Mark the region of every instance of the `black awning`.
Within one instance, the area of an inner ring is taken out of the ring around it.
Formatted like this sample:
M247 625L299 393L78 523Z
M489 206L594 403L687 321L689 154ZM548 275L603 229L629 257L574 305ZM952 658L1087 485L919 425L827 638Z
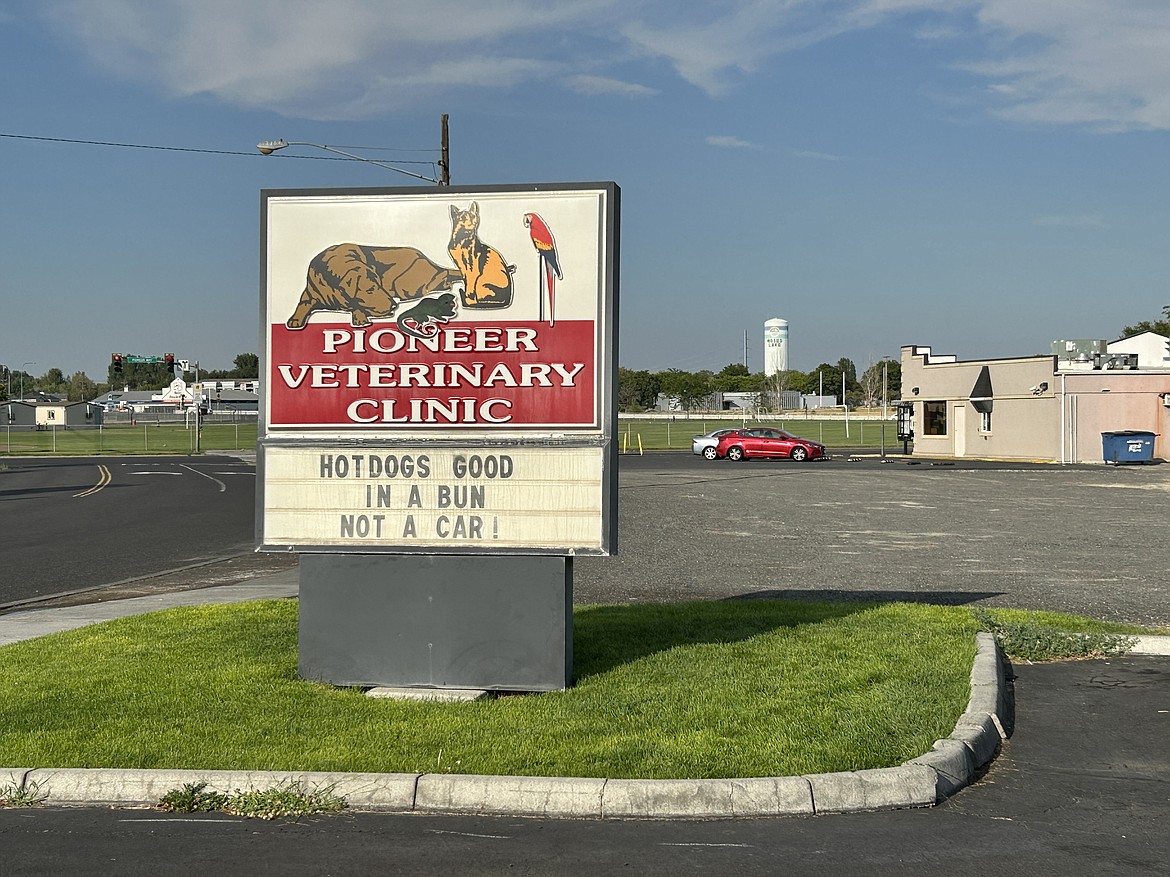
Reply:
M981 413L988 413L992 412L993 391L989 368L985 364L982 368L970 394L970 401L975 410Z

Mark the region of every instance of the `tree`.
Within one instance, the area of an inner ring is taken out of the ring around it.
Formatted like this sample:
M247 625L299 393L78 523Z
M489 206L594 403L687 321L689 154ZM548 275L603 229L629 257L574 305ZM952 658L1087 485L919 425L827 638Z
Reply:
M235 357L233 369L201 369L199 378L213 380L217 379L224 380L247 380L259 378L259 358L257 354L251 353L241 353Z
M689 413L710 395L713 375L710 371L691 373L676 369L670 369L658 374L662 384L662 392L677 399L680 406Z
M658 376L646 371L636 371L619 367L618 372L618 405L620 410L630 412L651 409L656 406L659 393L662 391L662 383Z
M784 388L803 394L811 393L816 391L816 381L810 373L805 373L798 370L789 370L784 373L785 377L784 381L786 385Z
M741 363L731 363L711 378L710 389L714 391L728 393L759 393L764 390L766 382L763 373L751 374L746 366Z
M900 363L892 358L884 358L875 363L872 363L863 374L859 383L861 403L867 407L876 407L899 397L901 376Z
M846 389L857 387L857 374L855 365L849 358L840 358L837 363L837 367L839 375L844 375ZM839 380L838 385L841 385Z
M888 359L887 384L888 400L896 400L901 398L901 383L902 379L901 368L901 362L897 359Z
M761 391L764 401L767 406L777 410L783 409L783 398L786 391L803 392L804 383L806 376L801 372L794 370L782 370L764 378L761 384Z
M1125 338L1148 331L1154 332L1158 334L1170 337L1170 305L1165 305L1162 310L1165 319L1153 321L1146 320L1140 322L1133 326L1126 326L1122 331L1121 336Z
M118 388L125 387L131 390L152 390L166 388L174 379L174 374L163 362L155 363L133 363L125 361L124 356L122 366L123 371L119 373L115 372L113 364L109 365L108 375L110 387Z
M65 378L61 369L55 367L47 370L46 373L35 381L35 388L47 394L60 395L64 395L67 391L67 386Z
M13 388L13 394L12 398L19 398L22 390L27 393L35 388L35 380L32 375L25 371L19 369L8 372L5 384L6 393L9 385Z
M253 353L241 353L234 358L235 369L232 376L237 379L254 379L259 377L259 358L257 354Z
M68 381L67 394L67 400L71 402L84 401L95 398L98 394L98 387L84 372L75 372Z
M837 396L840 392L842 383L841 371L838 367L826 363L822 363L809 373L809 393Z

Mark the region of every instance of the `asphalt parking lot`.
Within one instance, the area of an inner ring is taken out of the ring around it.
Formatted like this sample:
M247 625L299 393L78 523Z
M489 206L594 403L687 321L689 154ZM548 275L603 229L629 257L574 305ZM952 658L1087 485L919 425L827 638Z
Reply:
M574 597L577 604L766 597L841 600L906 600L957 605L975 604L1072 612L1106 620L1170 627L1170 513L1170 465L1088 466L938 460L835 451L830 461L800 464L787 461L709 462L683 451L619 457L619 554L613 558L579 557L574 560ZM246 553L230 560L129 581L44 602L44 606L67 605L241 582L297 566L295 555Z
M890 456L884 464L874 456L840 455L824 463L796 464L785 461L708 462L686 454L664 453L621 458L619 555L612 558L578 558L573 565L576 602L597 603L769 596L837 600L913 600L956 605L977 604L1075 612L1102 619L1163 626L1170 625L1170 592L1165 571L1170 567L1170 465L1074 466L945 462Z

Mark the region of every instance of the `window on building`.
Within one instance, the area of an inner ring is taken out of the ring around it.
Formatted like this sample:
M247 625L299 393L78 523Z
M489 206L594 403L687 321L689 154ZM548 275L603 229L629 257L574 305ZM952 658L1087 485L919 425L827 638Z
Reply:
M984 411L980 413L980 432L989 433L992 431L992 411Z
M925 401L923 405L923 434L929 436L943 436L947 434L947 420L946 403L942 401Z

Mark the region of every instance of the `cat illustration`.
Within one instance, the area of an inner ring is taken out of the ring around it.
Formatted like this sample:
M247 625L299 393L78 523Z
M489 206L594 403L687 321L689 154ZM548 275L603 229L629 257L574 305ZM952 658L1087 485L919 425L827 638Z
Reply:
M453 204L450 209L452 229L448 251L459 269L464 283L461 295L463 306L471 308L502 308L510 305L513 297L512 275L515 270L515 265L509 265L497 250L480 240L479 235L480 214L477 202L472 202L467 210L461 210Z

